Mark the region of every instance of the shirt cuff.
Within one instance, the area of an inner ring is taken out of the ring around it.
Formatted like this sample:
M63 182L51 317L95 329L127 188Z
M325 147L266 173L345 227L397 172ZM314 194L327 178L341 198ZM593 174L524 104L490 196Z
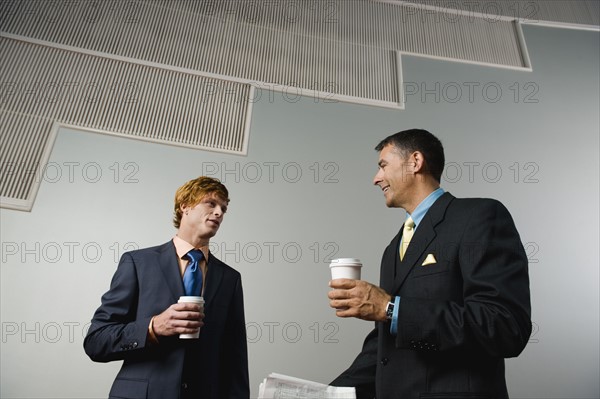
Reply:
M395 336L397 335L398 327L398 316L399 312L400 296L396 296L394 300L394 307L390 328L390 333Z
M153 324L154 318L157 316L154 316L150 321L148 329L148 341L152 344L157 344L159 343L158 338L155 333L154 331Z

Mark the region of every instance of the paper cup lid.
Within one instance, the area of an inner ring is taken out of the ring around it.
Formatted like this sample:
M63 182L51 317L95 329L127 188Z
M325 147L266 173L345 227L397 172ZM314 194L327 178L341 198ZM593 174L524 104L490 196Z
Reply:
M188 302L199 303L203 303L205 302L203 297L201 296L181 296L178 301L179 302Z
M344 265L361 266L362 266L360 259L354 258L340 258L336 259L332 259L330 265L330 267L340 266Z

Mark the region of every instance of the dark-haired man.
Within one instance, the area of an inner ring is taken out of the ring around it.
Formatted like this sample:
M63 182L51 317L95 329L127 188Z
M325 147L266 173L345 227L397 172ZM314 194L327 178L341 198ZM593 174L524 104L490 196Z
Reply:
M85 350L92 360L102 362L124 360L123 365L112 386L109 398L165 398L200 399L249 398L248 362L243 297L240 274L208 252L209 240L218 232L229 202L228 191L222 183L209 177L199 177L188 182L178 189L175 196L174 224L178 231L173 239L162 245L130 252L124 254L113 277L109 291L103 295L101 305L95 313L84 343ZM204 313L197 303L177 303L179 296L203 296L205 300ZM200 327L199 339L179 339L179 334L196 333Z
M381 188L388 207L402 208L408 213L405 223L386 249L382 257L379 286L358 280L340 279L331 281L330 302L338 317L355 317L376 322L375 328L366 338L361 352L350 367L333 381L331 385L356 387L358 398L397 399L452 398L507 398L504 358L519 356L531 334L529 281L527 258L511 216L505 207L496 200L477 198L459 200L439 187L444 164L444 152L441 142L427 130L411 129L387 137L376 148L379 153L379 168L373 183Z

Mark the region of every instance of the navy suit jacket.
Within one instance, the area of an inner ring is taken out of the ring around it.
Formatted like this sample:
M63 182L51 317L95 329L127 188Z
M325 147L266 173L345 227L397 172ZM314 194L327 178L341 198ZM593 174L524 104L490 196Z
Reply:
M103 295L101 305L96 311L84 342L85 351L92 360L100 362L119 360L124 361L110 391L110 398L136 398L175 399L180 397L181 380L186 352L199 354L192 360L193 373L198 375L194 382L201 384L202 398L220 399L227 398L249 398L248 360L241 274L210 254L204 294L205 302L205 317L199 340L181 340L177 337L161 337L159 345L151 345L147 339L148 327L152 317L159 314L176 302L185 293L174 244L170 241L159 246L133 251L123 254L108 291Z
M385 250L381 263L380 286L393 296L400 296L397 336L390 334L390 322L377 322L374 329L365 340L362 351L351 366L331 384L339 386L356 386L358 398L401 399L448 398L508 398L503 358L516 357L524 348L531 334L530 299L527 257L510 214L500 202L489 199L458 199L446 192L434 203L418 226L402 262L398 254L402 228ZM435 259L435 263L424 262L430 253Z

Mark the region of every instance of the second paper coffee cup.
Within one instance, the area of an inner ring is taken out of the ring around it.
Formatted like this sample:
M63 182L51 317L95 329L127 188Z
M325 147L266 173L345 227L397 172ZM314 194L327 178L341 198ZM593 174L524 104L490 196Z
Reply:
M330 266L331 276L332 280L342 278L359 280L361 276L361 270L362 264L360 259L354 258L340 258L331 260Z
M203 309L205 301L204 301L203 297L199 296L181 296L178 301L178 303L196 303L200 305L201 309ZM180 334L179 338L182 339L195 339L199 338L200 328L196 333L186 334Z

